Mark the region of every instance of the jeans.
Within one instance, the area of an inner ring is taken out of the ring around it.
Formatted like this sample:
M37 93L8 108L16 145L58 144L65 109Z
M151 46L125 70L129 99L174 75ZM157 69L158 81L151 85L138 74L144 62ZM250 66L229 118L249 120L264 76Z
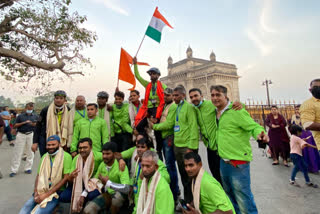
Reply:
M307 165L304 160L302 156L292 153L294 154L290 154L290 157L294 164L294 166L292 170L291 176L291 180L294 181L295 181L295 178L298 171L302 171L303 172L306 183L309 183L310 181L310 179L308 175L308 169Z
M59 200L55 198L53 198L52 201L48 202L45 208L38 208L35 213L38 214L45 214L52 213L58 204ZM37 204L34 200L34 199L33 195L24 205L21 209L19 213L20 214L30 214L31 212Z
M177 170L175 162L176 161L173 146L173 135L170 135L166 137L163 142L163 151L165 159L166 166L169 174L170 176L170 188L174 197L174 198L176 201L180 192L178 183L178 179Z
M11 128L9 124L8 127L7 125L4 129L4 132L6 135L9 142L13 141L13 138L11 132Z
M235 167L221 159L220 162L220 169L223 186L224 189L231 201L237 214L256 214L258 213L257 209L251 189L250 172L250 163L239 165Z
M207 149L207 155L209 168L213 177L222 185L221 177L220 172L220 158L217 152L217 150L212 150L208 148Z

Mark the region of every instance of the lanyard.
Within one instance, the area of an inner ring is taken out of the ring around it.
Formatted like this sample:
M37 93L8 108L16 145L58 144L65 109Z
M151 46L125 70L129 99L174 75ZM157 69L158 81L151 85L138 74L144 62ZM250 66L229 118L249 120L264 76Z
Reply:
M152 85L152 95L154 96L157 89L157 85L156 84L154 88L154 85Z
M136 182L135 183L137 184L141 170L141 163L139 163L138 173L136 178Z
M81 117L84 118L85 118L85 110L83 110L83 114L80 113L79 110L76 110Z
M176 110L176 120L178 123L179 119L179 114L184 103L184 100L183 103L179 106L178 107Z

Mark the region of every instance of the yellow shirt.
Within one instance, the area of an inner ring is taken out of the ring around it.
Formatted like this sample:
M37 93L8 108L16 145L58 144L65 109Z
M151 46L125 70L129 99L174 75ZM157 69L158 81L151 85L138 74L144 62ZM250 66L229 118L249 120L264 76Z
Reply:
M313 97L304 102L301 106L300 109L301 120L303 127L307 127L311 125L313 123L320 123L320 99L317 99ZM320 131L312 131L313 136L315 140L315 141L319 151L320 149Z

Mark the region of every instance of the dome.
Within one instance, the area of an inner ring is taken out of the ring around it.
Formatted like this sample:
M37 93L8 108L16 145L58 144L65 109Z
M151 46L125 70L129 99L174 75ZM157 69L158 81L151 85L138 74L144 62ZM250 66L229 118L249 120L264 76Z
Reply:
M187 49L186 54L187 54L187 58L192 58L193 51L192 50L190 47L190 45Z
M171 56L169 56L167 62L168 60L168 65L171 65L173 62L173 60Z
M214 52L212 51L210 55L210 61L216 61L216 56Z

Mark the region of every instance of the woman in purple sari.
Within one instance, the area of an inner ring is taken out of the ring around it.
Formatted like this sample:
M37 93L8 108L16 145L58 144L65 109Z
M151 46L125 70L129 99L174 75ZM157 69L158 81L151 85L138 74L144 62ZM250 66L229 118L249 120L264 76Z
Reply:
M286 130L286 126L287 124L285 118L280 114L279 114L277 106L272 106L271 109L271 113L267 116L266 120L266 124L269 128L268 135L270 139L269 144L273 161L272 165L279 165L279 156L281 156L283 160L283 164L288 167L289 166L287 160L289 157L290 153L290 149L289 138Z
M308 148L303 149L303 157L308 166L308 171L312 173L316 173L319 171L320 167L320 158L319 153L317 150L313 149L306 147ZM300 119L300 115L299 111L300 105L299 105L295 107L295 113L292 117L291 122L291 124L295 124L298 125L302 127L301 121ZM307 130L303 130L301 137L303 139L309 138L305 141L308 143L312 145L316 145L313 137L311 131Z

